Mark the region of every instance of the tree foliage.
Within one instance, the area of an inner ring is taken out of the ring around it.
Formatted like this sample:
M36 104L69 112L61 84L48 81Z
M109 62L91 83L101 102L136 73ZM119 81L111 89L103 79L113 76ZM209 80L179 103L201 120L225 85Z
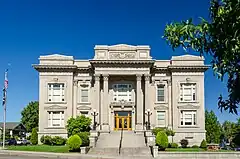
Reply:
M220 143L221 127L221 125L218 120L217 117L213 111L208 112L206 109L205 114L205 128L207 132L206 133L206 139L208 143Z
M68 120L67 122L67 126L68 136L71 136L81 132L89 132L91 128L90 129L91 122L91 118L87 117L83 115L79 116L75 117L77 118L73 118L73 117Z
M157 133L156 139L156 143L159 147L160 149L165 150L168 146L168 137L164 131L161 131Z
M32 129L31 139L30 140L33 145L37 145L38 142L38 138L37 129L35 128Z
M39 116L39 104L36 100L35 102L31 102L25 107L21 113L22 116L21 119L22 124L25 126L28 132L31 132L33 128L38 128Z
M229 121L225 121L222 125L222 131L224 138L225 139L226 139L231 142L231 141L235 134L237 130L236 131L237 125L233 122Z
M211 4L209 9L210 13L210 19L211 20L207 21L202 18L200 23L193 24L192 19L180 22L168 24L165 29L163 37L172 48L173 50L180 47L184 49L187 52L191 51L198 52L202 55L205 53L212 55L212 66L218 78L223 79L226 74L228 79L227 85L228 91L228 98L224 99L220 94L218 105L220 109L229 110L230 113L237 113L238 105L240 101L240 28L240 0L211 0Z

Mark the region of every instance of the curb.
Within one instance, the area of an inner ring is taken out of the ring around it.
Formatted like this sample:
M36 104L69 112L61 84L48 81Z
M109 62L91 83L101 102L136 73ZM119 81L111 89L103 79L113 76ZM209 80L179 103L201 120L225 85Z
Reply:
M51 158L68 159L98 159L102 158L107 159L113 159L116 157L105 156L91 155L74 153L76 154L68 153L57 153L41 152L23 151L4 150L3 150L0 150L0 155L11 156L21 156L36 157Z

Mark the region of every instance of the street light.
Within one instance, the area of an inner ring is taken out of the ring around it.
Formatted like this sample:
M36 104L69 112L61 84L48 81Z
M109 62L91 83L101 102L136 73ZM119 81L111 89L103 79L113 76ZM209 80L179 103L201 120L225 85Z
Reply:
M151 110L149 109L148 108L145 112L145 113L148 117L147 128L147 130L150 130L150 117L152 114Z
M93 126L93 130L96 130L96 124L97 126L96 118L97 114L98 116L98 112L96 112L96 109L93 109L93 112L91 114L94 118Z

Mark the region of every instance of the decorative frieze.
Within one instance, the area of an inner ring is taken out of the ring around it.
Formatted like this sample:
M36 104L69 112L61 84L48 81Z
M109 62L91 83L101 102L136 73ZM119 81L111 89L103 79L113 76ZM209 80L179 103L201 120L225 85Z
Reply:
M136 57L136 53L134 52L109 52L109 59L134 59Z

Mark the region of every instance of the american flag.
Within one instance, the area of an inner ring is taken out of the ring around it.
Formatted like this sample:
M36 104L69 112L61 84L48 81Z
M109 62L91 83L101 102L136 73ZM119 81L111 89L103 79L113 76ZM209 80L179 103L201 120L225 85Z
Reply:
M3 92L3 103L1 104L5 105L6 101L6 94L7 96L6 92L7 94L8 84L8 80L7 76L8 74L8 70L6 70L5 73L4 85Z

